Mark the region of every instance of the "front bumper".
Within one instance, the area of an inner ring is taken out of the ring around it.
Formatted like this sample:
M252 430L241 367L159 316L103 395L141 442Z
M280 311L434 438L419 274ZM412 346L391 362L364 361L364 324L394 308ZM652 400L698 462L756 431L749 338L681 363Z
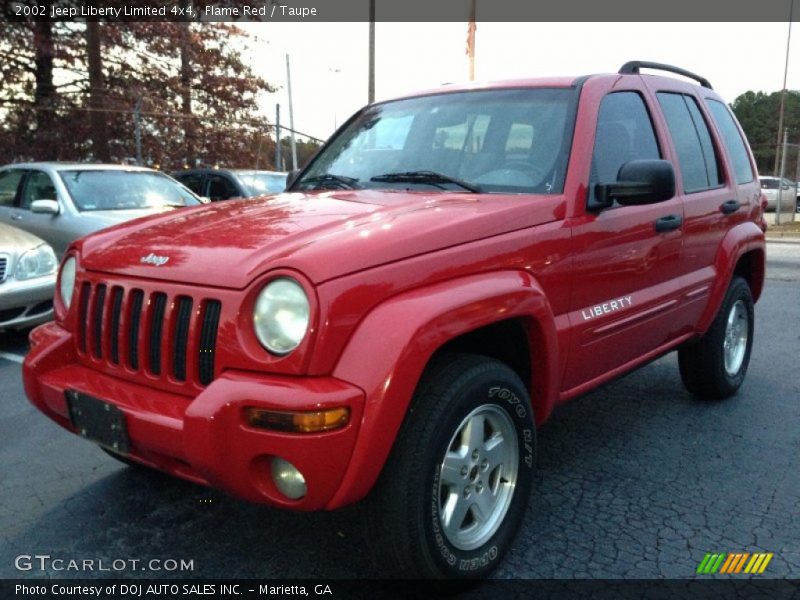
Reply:
M29 280L19 281L12 279L8 279L0 285L0 330L7 329L18 329L34 326L53 319L53 309L52 302L56 278L54 274Z
M215 487L241 499L301 510L332 508L329 503L339 487L353 450L364 405L364 394L361 389L331 377L290 377L231 371L224 372L194 398L168 392L117 378L89 368L79 362L71 335L54 322L34 329L30 337L32 347L23 364L23 376L26 393L33 404L54 421L75 434L64 395L67 390L74 390L117 406L124 414L131 446L129 458L183 478ZM314 410L347 406L350 410L350 422L343 428L319 434L294 434L249 427L243 417L244 407L289 411ZM308 492L301 500L289 500L278 491L271 479L271 459L278 456L294 464L305 476Z

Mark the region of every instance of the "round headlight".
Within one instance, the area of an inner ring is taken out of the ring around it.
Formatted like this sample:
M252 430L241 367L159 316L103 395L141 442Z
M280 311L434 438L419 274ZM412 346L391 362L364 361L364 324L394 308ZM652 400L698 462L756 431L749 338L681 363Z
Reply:
M67 309L69 309L73 294L76 271L76 261L74 257L69 257L64 263L61 269L60 278L59 291L62 302Z
M261 344L271 352L278 355L288 354L300 344L308 329L310 314L310 307L308 299L301 285L291 278L283 277L274 280L265 286L257 298L254 309L253 320L255 333Z

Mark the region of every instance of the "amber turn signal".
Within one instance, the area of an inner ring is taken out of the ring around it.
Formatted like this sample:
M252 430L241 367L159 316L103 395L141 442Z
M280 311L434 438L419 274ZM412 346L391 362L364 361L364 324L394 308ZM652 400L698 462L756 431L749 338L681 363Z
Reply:
M253 408L245 408L245 418L248 424L253 427L289 432L302 433L314 433L328 431L343 427L349 422L350 410L346 407L318 411L284 412Z

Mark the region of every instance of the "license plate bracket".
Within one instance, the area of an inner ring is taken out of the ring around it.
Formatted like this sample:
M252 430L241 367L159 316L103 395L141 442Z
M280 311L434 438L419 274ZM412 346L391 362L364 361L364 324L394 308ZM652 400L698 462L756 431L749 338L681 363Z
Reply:
M67 390L65 393L71 421L77 433L83 437L115 452L123 454L129 453L130 446L125 415L119 408L107 402L73 390Z

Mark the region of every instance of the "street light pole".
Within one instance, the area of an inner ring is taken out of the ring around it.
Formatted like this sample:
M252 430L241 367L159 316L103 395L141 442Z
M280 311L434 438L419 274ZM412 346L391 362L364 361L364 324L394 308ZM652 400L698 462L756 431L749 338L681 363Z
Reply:
M785 106L785 102L787 90L787 81L790 46L791 39L792 21L794 0L789 0L790 7L789 14L789 24L787 40L784 77L780 103L778 128L776 148L776 153L773 174L777 176L778 171L780 147L781 143L781 134L783 129Z
M369 56L368 77L368 104L375 102L375 0L369 0L369 45L368 52Z
M287 52L286 57L287 81L289 104L289 123L292 157L292 169L297 170L297 155L295 134L293 116L293 106L291 82L291 78L289 56Z

